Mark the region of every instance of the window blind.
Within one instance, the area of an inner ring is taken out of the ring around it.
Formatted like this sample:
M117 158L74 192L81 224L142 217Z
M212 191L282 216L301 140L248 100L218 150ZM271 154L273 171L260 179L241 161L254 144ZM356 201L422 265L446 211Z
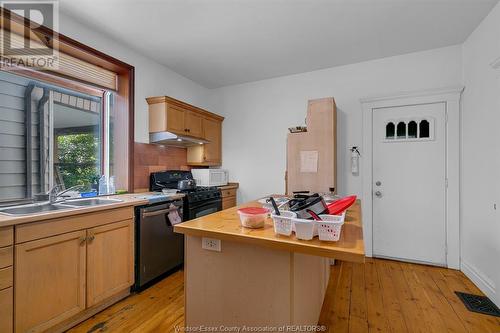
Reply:
M58 63L55 69L46 70L57 75L59 75L82 81L105 88L116 91L118 82L118 74L112 71L105 69L62 52L58 52ZM0 29L0 46L4 45L4 41L10 42L11 47L20 49L24 46L26 41L24 36L15 33L11 33L4 29ZM35 56L33 49L47 47L39 41L32 39L30 41L30 49L23 49L23 51L19 51L19 54L25 56ZM5 60L11 60L17 57L14 55L1 54Z

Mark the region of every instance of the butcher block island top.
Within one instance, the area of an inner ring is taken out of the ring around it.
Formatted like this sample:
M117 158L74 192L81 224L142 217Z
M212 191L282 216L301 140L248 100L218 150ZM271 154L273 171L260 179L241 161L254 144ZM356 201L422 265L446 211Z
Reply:
M248 243L291 252L295 252L353 262L364 262L365 256L360 203L359 200L348 209L342 231L340 240L336 242L329 242L321 241L316 237L309 241L297 239L294 234L287 236L278 235L274 234L273 222L271 218L267 218L263 228L253 229L242 227L237 210L243 207L261 207L262 205L256 201L251 202L176 225L173 231L192 236L215 238L228 241Z

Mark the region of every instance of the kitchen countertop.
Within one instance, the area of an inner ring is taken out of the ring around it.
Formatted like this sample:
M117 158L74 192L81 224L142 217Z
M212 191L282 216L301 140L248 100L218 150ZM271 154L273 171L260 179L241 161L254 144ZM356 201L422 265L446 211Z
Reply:
M239 187L239 183L228 183L228 184L223 186L219 186L219 187L221 190L236 189Z
M151 192L145 192L143 193L133 193L118 195L97 197L99 198L108 199L118 199L123 201L110 204L87 207L73 208L26 215L10 215L0 214L0 227L3 227L33 222L75 215L83 214L91 212L101 211L123 207L132 206L138 206L148 204L148 200L144 196L152 194ZM183 194L177 194L171 197L173 200L181 198L185 195Z
M298 252L313 255L334 258L347 261L356 262L364 262L365 255L362 226L360 201L359 200L347 211L344 226L343 224L341 238L338 242L327 242L321 241L316 237L312 240L308 241L296 239L294 235L288 236L275 235L273 227L273 223L270 218L266 219L264 228L256 229L251 229L242 227L237 212L238 208L245 207L261 207L262 205L255 201L182 223L174 226L174 231L182 234L201 237L207 237L237 242L243 242L294 252Z

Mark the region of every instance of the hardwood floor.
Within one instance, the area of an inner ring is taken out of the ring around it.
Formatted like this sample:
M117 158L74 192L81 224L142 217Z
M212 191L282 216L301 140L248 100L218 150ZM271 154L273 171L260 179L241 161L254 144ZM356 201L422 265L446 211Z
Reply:
M332 267L330 282L320 318L320 324L328 327L330 332L479 332L500 332L500 318L469 312L454 293L455 290L478 294L482 294L462 272L442 268L398 262L389 260L369 259L365 264L339 263ZM71 332L174 332L176 326L182 326L184 318L183 273L177 272L142 293L131 296L98 314L69 331Z

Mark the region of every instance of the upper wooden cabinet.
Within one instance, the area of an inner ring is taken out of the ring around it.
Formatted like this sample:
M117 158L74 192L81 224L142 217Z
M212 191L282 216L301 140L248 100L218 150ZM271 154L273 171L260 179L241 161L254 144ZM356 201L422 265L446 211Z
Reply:
M224 118L220 116L205 110L183 102L167 96L162 96L158 97L152 97L146 98L149 106L149 133L162 132L171 132L181 136L187 136L195 138L205 139L204 119L211 119L215 121L222 122Z
M152 97L146 99L149 105L149 133L162 132L169 132L186 137L199 138L208 141L208 143L187 147L187 164L195 166L218 166L222 164L222 123L225 118L205 110L166 96Z
M205 139L211 142L201 145L192 147L188 147L187 158L188 165L209 166L218 166L222 164L221 139L222 128L221 127L222 123L219 121L205 118L203 120L203 124L205 135Z
M185 114L184 110L174 107L170 107L166 108L166 117L161 110L157 113L155 109L161 108L162 105L158 104L153 104L150 108L150 116L149 120L150 124L150 132L170 131L175 133L184 135L186 127L185 126ZM155 112L151 112L152 109Z
M194 112L190 111L186 111L185 114L185 127L188 133L187 135L195 137L204 138L205 138L203 124L203 120L202 116Z

